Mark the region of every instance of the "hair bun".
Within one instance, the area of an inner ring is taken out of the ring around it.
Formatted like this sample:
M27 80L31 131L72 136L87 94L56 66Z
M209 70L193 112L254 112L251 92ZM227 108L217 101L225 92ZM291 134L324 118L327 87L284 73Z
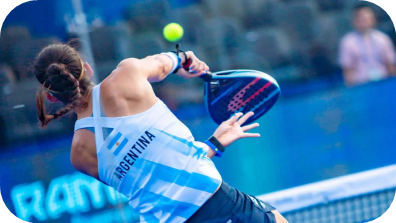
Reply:
M65 65L56 63L52 63L47 69L47 75L49 76L58 75L62 73L67 72L66 69Z

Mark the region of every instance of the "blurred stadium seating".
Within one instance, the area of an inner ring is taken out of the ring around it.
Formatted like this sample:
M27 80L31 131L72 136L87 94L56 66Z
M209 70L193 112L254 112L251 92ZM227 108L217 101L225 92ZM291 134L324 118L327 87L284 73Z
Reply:
M357 1L351 0L336 1L324 0L316 1L310 0L292 1L248 0L190 1L180 8L177 1L150 0L131 2L122 11L124 20L102 26L93 25L89 31L94 59L96 63L98 80L102 80L110 74L120 60L129 57L141 58L155 53L172 50L173 44L166 42L162 36L162 27L168 22L179 22L185 29L185 35L181 42L184 50L192 50L214 70L246 68L261 70L274 76L281 83L284 97L322 88L319 86L334 87L341 83L341 75L337 63L337 52L340 38L351 29L350 21L351 9ZM0 39L1 58L0 56L1 84L4 93L11 85L5 85L19 80L12 85L28 85L33 76L29 69L36 55L44 46L62 40L64 36L42 36L32 33L29 27L5 22ZM174 110L194 104L202 104L200 80L189 80L189 89L179 87L187 83L180 78L169 78L161 85L155 85L159 95ZM10 98L16 98L27 106L22 109L31 115L28 124L33 130L36 126L33 115L35 113L33 97L36 88L32 87L26 90L31 98L22 99L12 93L3 94L7 99L2 102L5 109L2 110L3 123L8 129L15 124L12 120L3 121L12 111L5 112L14 106L14 101ZM378 18L378 27L390 35L395 43L394 27L388 15L378 7L374 7ZM95 17L102 9L90 8L88 17ZM13 142L12 137L1 144L6 145ZM179 94L171 94L175 87L179 88ZM71 30L67 37L76 37L75 33ZM18 10L14 10L16 15L12 17L18 17ZM61 12L66 15L71 12ZM126 5L128 1L121 3Z

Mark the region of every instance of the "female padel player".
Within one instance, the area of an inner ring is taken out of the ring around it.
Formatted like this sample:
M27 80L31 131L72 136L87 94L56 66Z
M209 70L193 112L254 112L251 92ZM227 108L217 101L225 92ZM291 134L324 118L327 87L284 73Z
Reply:
M238 113L220 125L211 137L203 143L196 141L187 127L177 119L162 101L157 98L150 84L162 80L172 73L188 78L198 77L210 68L191 52L177 54L172 52L149 56L143 59L132 58L121 61L112 73L98 85L94 86L90 79L94 73L90 65L82 60L79 54L73 47L63 44L56 44L45 47L39 54L34 64L34 72L42 87L36 98L39 118L43 128L52 121L72 111L78 115L71 150L71 162L76 169L114 188L128 198L130 206L141 215L141 222L261 222L282 223L287 222L274 208L252 196L243 193L231 187L225 183L211 160L212 156L220 156L228 145L240 138L259 137L259 134L245 132L256 127L257 123L241 127L253 113L244 114ZM47 115L44 103L45 98L52 102L62 102L64 107L55 113ZM178 69L187 59L192 59L190 70Z

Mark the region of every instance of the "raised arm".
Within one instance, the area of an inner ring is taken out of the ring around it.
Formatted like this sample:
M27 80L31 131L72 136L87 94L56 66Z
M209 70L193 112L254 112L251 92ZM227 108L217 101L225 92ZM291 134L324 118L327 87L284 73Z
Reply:
M125 74L134 76L138 74L150 82L156 82L160 81L164 79L172 72L178 67L182 65L186 62L186 58L192 60L192 63L189 71L180 68L176 74L186 78L191 78L200 76L203 73L209 70L208 66L203 62L196 57L193 52L189 51L185 53L179 53L180 65L175 53L158 54L141 59L132 58L124 60L120 63L118 67L132 71Z
M189 71L180 68L176 74L177 75L188 78L198 77L209 69L207 65L196 57L193 52L189 51L189 52L179 54L179 58L173 53L159 54L147 57L143 59L130 58L122 61L108 78L102 82L102 88L106 88L113 93L126 98L131 101L139 101L145 105L142 109L151 107L157 100L157 99L151 86L150 82L157 82L162 80L172 73L175 69L186 62L186 57L192 61Z

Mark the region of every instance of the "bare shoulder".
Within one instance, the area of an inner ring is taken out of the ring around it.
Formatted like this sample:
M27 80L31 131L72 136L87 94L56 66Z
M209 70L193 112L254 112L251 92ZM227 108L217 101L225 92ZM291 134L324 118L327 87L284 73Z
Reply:
M122 97L130 99L137 100L152 94L152 88L146 77L141 74L140 68L141 64L139 59L133 58L129 58L120 62L117 67L108 78L103 81L101 87L102 90L109 98L106 99L117 98Z
M104 85L110 85L116 83L121 84L130 81L135 81L141 76L139 70L139 60L135 58L129 58L121 61L113 71L102 83Z
M123 60L118 64L117 68L128 69L136 70L138 68L139 60L140 59L134 58L128 58Z

